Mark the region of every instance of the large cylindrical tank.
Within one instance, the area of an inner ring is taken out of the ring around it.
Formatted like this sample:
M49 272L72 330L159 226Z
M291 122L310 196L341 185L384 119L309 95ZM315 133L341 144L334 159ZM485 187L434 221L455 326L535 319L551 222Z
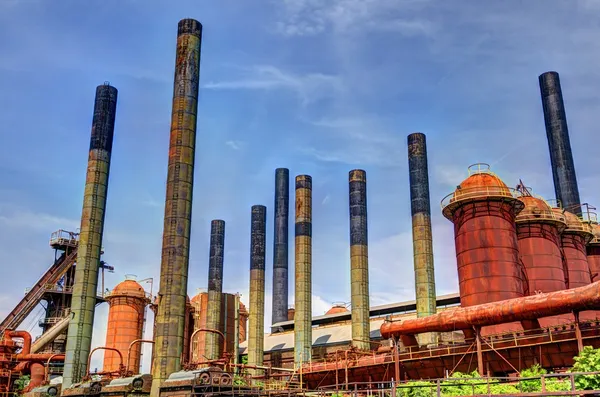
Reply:
M523 209L524 205L499 177L492 173L487 164L476 164L469 167L469 177L462 182L453 193L442 200L443 215L454 223L454 227L461 306L470 306L524 296L526 288L524 268L520 262L515 221L515 216ZM486 335L522 329L519 323L488 327L481 332Z
M593 282L600 280L600 224L594 222L593 227L593 232L594 236L587 246L587 254L588 262L590 269L592 283Z
M558 291L566 289L566 269L561 250L561 233L566 227L565 217L561 212L555 211L547 202L540 198L532 196L522 196L518 199L526 206L516 217L518 245L521 260L526 269L529 295ZM539 323L543 327L573 322L573 315L565 315L539 319Z
M140 284L130 277L117 285L106 299L109 305L106 341L105 346L117 349L121 353L126 367L137 374L140 368L141 344L134 344L127 362L127 357L130 344L137 339L142 339L144 323L145 308L150 302L149 296ZM119 371L120 357L115 351L106 350L104 353L103 372Z

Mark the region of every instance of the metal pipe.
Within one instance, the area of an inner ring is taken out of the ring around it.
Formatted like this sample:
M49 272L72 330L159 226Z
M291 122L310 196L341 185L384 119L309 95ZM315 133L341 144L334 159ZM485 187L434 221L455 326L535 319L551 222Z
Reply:
M70 321L70 317L65 317L53 326L46 332L45 332L32 343L31 349L31 353L36 353L43 349L47 344L51 342L64 332L68 327Z
M288 299L288 245L289 201L289 170L285 168L277 168L275 172L275 201L273 259L273 283L272 306L272 324L280 322L287 321Z
M366 171L357 169L349 172L350 251L351 273L351 300L352 346L361 350L370 350L370 330L368 252L367 202Z
M91 358L94 352L98 350L107 350L117 352L117 355L118 353L120 359L120 363L119 367L120 369L124 369L125 368L123 362L123 356L119 349L110 347L104 347L100 346L102 347L97 347L91 350L91 351L88 356L87 363L88 372L87 375L89 376L91 375L91 371L89 371L90 366L91 362Z
M13 330L5 332L5 337L10 338L19 338L23 339L23 346L20 354L26 355L30 354L31 350L32 338L30 333L26 331L22 330Z
M221 220L212 220L211 225L208 285L208 294L207 311L206 328L211 329L222 329L221 322L223 272L224 252L225 221ZM226 351L220 352L216 334L210 333L206 338L204 355L207 359L212 360L219 358Z
M409 180L410 188L413 246L414 269L415 275L416 305L417 317L425 317L436 313L436 295L433 250L428 169L426 137L423 133L414 133L407 136L408 146ZM437 334L424 334L419 336L419 342L422 346L437 343Z
M233 365L238 364L239 358L239 348L240 316L240 312L239 314L240 306L240 296L237 292L235 296L234 319L234 336L233 355L234 353L233 360Z
M97 87L96 92L87 170L77 256L71 304L71 313L72 319L69 323L66 344L66 357L63 374L63 385L66 389L72 384L80 381L87 372L86 359L90 352L98 285L98 272L100 261L107 194L118 92L116 88L106 83Z
M180 370L184 344L184 332L186 316L187 282L188 277L190 234L192 215L192 207L198 99L202 25L194 19L182 19L178 24L177 43L170 139L161 266L161 271L156 322L155 352L152 369L153 378L151 396L158 397L160 384L172 373Z
M219 335L222 339L222 346L224 354L226 351L226 341L225 336L221 331L214 329L202 328L201 328L194 330L190 338L193 341L194 336L198 333L201 332L205 332ZM211 361L215 361L213 360L208 360Z
M262 205L253 205L251 212L251 234L250 277L250 293L248 328L248 365L262 365L264 352L264 310L265 276L266 207ZM257 372L253 375L260 375Z
M46 360L45 373L44 378L45 382L49 382L49 375L50 377L49 368L50 363L53 359L57 359L60 360L60 359L64 360L65 357L64 354L53 354Z
M156 343L152 340L136 339L129 344L127 355L126 363L127 363L126 367L126 371L129 371L129 367L131 352L131 350L134 345L134 344L141 343L148 343L152 344Z
M550 155L554 185L556 196L560 201L563 208L567 208L578 216L582 215L580 199L569 135L565 110L559 76L557 72L550 71L539 75L539 81L544 117Z
M542 293L530 296L461 308L449 309L435 315L426 317L401 321L384 322L379 330L383 338L399 337L405 335L412 335L429 332L446 332L470 329L475 326L479 327L530 320L577 311L600 309L600 282L596 282L583 287L546 293Z
M312 230L312 178L308 175L300 175L295 178L295 291L294 338L294 349L295 367L301 367L303 363L311 362L312 338L312 315L311 311L312 301Z

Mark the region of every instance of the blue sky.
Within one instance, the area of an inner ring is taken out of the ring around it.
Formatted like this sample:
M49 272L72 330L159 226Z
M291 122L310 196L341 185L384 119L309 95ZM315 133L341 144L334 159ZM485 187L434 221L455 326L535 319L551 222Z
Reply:
M369 224L371 303L378 304L414 298L406 135L419 130L428 138L437 294L458 291L452 224L441 216L439 201L466 177L466 166L485 161L513 188L521 177L536 193L553 199L553 188L537 76L551 69L560 72L582 201L596 203L600 188L595 177L600 166L598 124L599 115L600 4L599 0L482 2L471 0L453 2L406 0L187 1L167 2L134 0L86 1L0 0L0 260L5 276L0 283L0 316L7 313L26 287L30 287L54 259L47 242L52 230L79 228L95 87L108 80L119 92L104 241L105 260L117 269L106 280L111 287L131 272L141 278L154 277L158 285L177 21L188 16L204 24L202 52L189 294L206 287L210 219L226 220L224 290L248 295L250 208L254 203L268 205L267 280L271 278L274 169L287 166L292 176L305 173L313 176L313 313L322 314L333 301L349 301L348 171L357 167L367 170ZM103 343L104 331L100 325L94 337L95 346ZM266 322L270 319L270 280L267 284ZM106 306L97 311L97 325L106 319Z

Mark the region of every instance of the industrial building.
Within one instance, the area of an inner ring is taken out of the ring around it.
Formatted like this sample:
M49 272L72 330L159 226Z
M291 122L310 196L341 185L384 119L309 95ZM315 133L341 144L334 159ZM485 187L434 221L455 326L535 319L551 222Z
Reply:
M350 305L336 305L323 316L312 317L312 281L313 277L312 224L313 175L300 174L294 177L294 310L288 310L289 170L282 168L275 170L273 264L266 264L267 206L258 203L249 208L249 284L248 311L237 294L223 293L223 274L226 233L224 220L212 220L207 290L190 298L188 285L202 25L194 19L182 19L178 25L159 291L152 297L136 279L124 280L106 295L100 274L112 268L100 259L117 103L117 89L106 83L97 87L79 234L59 231L49 241L56 251L55 262L0 324L0 395L8 395L20 375L31 375L26 392L56 395L48 390L52 370L62 371L61 394L67 396L134 394L160 396L210 393L215 387L227 395L257 395L275 378L282 394L355 382L380 383L411 379L443 377L453 372L477 370L483 376L513 374L536 363L550 370L563 370L572 365L574 356L586 345L600 347L600 230L593 207L580 202L559 77L555 71L540 75L539 83L557 200L538 197L521 180L514 190L485 164L472 165L454 190L441 200L442 213L454 226L459 293L436 297L426 136L418 132L407 137L416 300L372 307L369 300L367 171L358 168L348 172ZM91 349L94 308L104 301L110 306L105 347ZM41 300L48 304L41 337L35 341L18 326ZM273 265L273 321L269 335L264 333L266 267ZM151 374L139 374L142 343L153 344ZM106 350L102 372L90 374L90 356L98 349ZM143 341L143 331L148 306L155 312L153 338ZM234 386L234 376L245 379L245 387Z

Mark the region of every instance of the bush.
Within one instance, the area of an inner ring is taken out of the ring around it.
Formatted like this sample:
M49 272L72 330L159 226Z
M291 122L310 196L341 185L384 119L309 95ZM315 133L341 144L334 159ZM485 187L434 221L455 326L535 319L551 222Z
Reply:
M600 371L600 349L595 349L590 346L585 346L582 352L574 358L575 363L571 371L572 372L593 372ZM577 390L596 390L600 389L600 376L588 375L578 376L575 378L575 382Z
M429 397L433 396L436 390L436 386L434 383L425 381L413 381L405 384L401 387L397 387L397 397Z
M539 392L541 391L541 379L531 379L529 380L523 380L519 382L521 390L526 393ZM538 364L536 364L531 367L520 372L520 377L524 378L540 376L548 372Z

